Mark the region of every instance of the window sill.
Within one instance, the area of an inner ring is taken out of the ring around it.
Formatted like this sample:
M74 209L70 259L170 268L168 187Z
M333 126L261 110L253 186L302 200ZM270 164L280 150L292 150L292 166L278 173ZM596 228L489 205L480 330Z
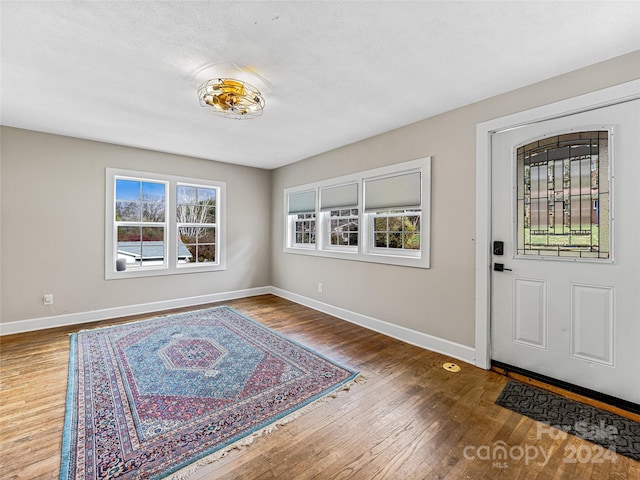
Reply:
M428 261L419 254L411 256L402 256L395 254L352 252L345 252L333 250L285 247L282 253L311 256L369 263L374 263L399 266L428 269L430 268Z
M141 269L121 271L106 271L105 276L105 280L113 280L131 278L166 276L181 274L222 271L226 270L226 266L217 264L215 265L182 265L171 268L166 267L162 268L158 268L148 267L143 270Z

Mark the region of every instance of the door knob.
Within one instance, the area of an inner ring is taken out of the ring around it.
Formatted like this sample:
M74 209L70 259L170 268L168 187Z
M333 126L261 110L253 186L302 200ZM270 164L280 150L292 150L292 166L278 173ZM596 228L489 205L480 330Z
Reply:
M497 272L506 271L512 271L512 269L504 267L504 264L500 263L494 263L494 271L499 271Z

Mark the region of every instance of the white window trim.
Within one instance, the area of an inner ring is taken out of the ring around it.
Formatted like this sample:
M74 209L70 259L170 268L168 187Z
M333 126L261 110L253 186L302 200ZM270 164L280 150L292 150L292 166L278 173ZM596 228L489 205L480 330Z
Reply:
M114 279L159 276L188 273L226 270L226 183L222 182L154 173L111 168L106 168L105 211L105 279L109 280ZM124 271L116 271L115 265L117 256L117 242L115 222L115 177L126 177L138 180L148 180L161 182L166 184L165 208L165 259L164 266L152 266L141 269L128 269ZM183 185L210 187L217 189L216 208L216 262L177 264L177 242L178 234L176 212L178 184Z
M326 257L357 261L423 268L430 268L430 215L431 203L430 199L431 181L431 156L418 159L312 183L283 189L283 213L285 220L283 224L283 252L287 253ZM420 170L422 174L421 239L419 250L389 249L372 248L373 241L371 237L370 214L364 213L364 181L377 177L382 177L416 170ZM357 248L345 248L337 246L328 246L326 223L328 218L328 212L320 212L318 200L320 189L330 187L343 185L350 183L358 183L359 240ZM288 213L288 195L309 190L316 190L316 244L308 246L297 246L292 241L292 218Z

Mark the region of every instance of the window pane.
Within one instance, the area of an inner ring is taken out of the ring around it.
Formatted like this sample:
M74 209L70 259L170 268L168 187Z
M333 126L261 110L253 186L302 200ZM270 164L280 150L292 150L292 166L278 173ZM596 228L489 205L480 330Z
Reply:
M608 131L585 131L545 138L518 148L516 155L517 185L517 254L526 255L585 258L609 258L609 176Z
M386 231L387 229L387 218L385 217L376 217L375 220L374 225L375 231Z
M390 217L389 220L389 231L401 231L403 225L402 221L402 217Z
M194 226L190 227L179 227L178 254L178 263L191 263L214 262L216 261L215 255L216 227L199 227Z
M142 222L164 222L165 218L165 204L160 202L149 203L145 202L142 205Z
M304 244L311 245L315 244L315 231L316 225L315 218L315 214L311 213L312 214L299 214L294 216L294 244Z
M116 221L128 221L139 222L141 219L141 211L139 202L121 201L116 201L115 218Z
M177 204L190 204L195 205L197 201L197 191L196 187L184 186L177 186Z
M208 188L198 187L197 191L198 203L200 209L200 217L201 221L198 223L215 223L216 219L215 211L216 197L216 190L212 188Z
M184 223L198 224L203 223L215 223L215 207L208 207L201 205L177 205L177 223Z
M420 217L418 216L406 216L405 218L404 225L405 231L419 231L420 229Z
M117 243L124 242L141 242L141 227L121 226L117 228Z
M214 205L210 205L205 208L203 214L204 214L202 223L215 223L216 221L216 209Z
M389 236L389 242L388 247L391 248L402 248L403 244L402 239L402 234L400 233L390 233Z
M127 200L136 202L140 201L141 189L141 182L137 181L120 179L116 179L116 200Z
M164 227L142 227L142 238L143 242L149 242L164 241Z
M146 202L165 202L165 185L161 183L149 182L142 182L142 200Z
M214 204L216 199L216 189L212 188L207 188L199 187L197 193L199 202L210 204Z
M142 227L142 234L143 239L142 244L142 267L151 266L163 265L165 257L164 231L164 227Z
M308 230L310 237L310 243L315 243L315 233L316 223L315 221L311 221L309 222L308 223Z
M200 228L198 232L197 240L199 244L208 243L215 243L215 232L216 230L214 226L213 228Z
M130 227L117 227L117 251L116 258L125 260L126 262L127 268L134 267L138 267L141 265L142 251L142 236L141 227Z
M179 242L186 244L197 244L197 238L199 227L179 227Z
M197 261L198 263L207 262L215 262L215 245L198 245Z
M165 185L163 183L138 181L132 180L116 179L116 200L115 221L144 222L164 222Z
M197 212L197 208L195 205L183 204L178 204L176 210L176 223L196 223L195 221L198 215Z
M414 214L415 210L410 210L397 215L384 212L380 212L373 218L375 238L375 247L379 248L420 250L420 215Z
M331 220L327 223L329 236L329 246L358 246L358 209L342 209L340 210L330 210L330 216Z
M177 195L177 207L176 211L178 223L190 223L194 224L211 223L216 223L216 188L184 186L178 186Z
M408 249L419 250L420 248L420 234L416 233L409 233L405 235L405 241L404 248Z
M126 260L127 268L134 267L146 267L150 266L163 265L165 256L164 233L164 227L143 227L121 226L117 228L117 258Z

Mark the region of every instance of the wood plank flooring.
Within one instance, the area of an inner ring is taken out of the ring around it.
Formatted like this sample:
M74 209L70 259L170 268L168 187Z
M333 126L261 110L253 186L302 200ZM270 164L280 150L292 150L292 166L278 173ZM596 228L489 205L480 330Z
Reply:
M449 479L640 479L640 463L619 455L614 460L597 458L595 445L572 436L553 435L534 421L495 405L494 401L507 381L504 377L410 345L271 295L224 302L269 327L345 365L362 372L368 382L356 385L272 433L256 439L252 445L231 452L218 461L204 467L191 476L189 480L274 479L367 479ZM1 378L0 423L0 479L58 479L68 366L69 334L79 330L151 317L146 315L4 337L0 338ZM498 445L504 445L509 453L505 460L491 459L492 448ZM441 368L445 361L454 361L462 366L461 373L451 373ZM518 458L523 451L531 456Z

